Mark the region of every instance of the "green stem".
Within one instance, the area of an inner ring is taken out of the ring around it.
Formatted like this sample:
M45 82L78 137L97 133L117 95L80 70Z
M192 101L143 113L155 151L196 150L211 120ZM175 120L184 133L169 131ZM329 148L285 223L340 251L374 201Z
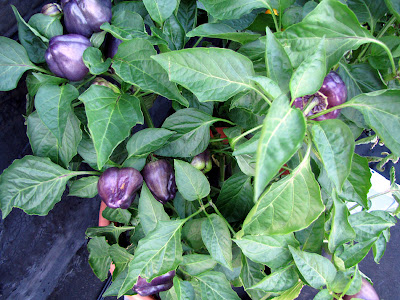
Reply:
M242 138L251 133L261 128L262 128L263 125L259 125L259 126L253 128L234 138L231 143L231 147L234 148L234 147L237 142L238 141Z
M103 77L104 76L110 77L115 80L120 84L124 81L118 76L119 75L108 73L110 72L107 72L103 73Z
M150 94L154 94L153 93L152 91L147 91L149 92L145 92L139 96L142 97L146 96Z
M261 91L256 88L253 88L253 90L257 93L258 93L271 107L272 103L269 98L264 95Z
M195 216L199 214L204 211L205 213L205 209L211 205L212 204L208 203L206 204L201 206L201 208L194 213L189 216L188 217L184 219L184 223L185 222Z
M95 171L77 171L74 173L78 173L75 175L101 175L102 173L103 172Z
M141 110L142 110L145 122L148 128L155 128L155 127L152 120L149 112L146 106L142 97L139 97L141 106Z
M305 107L303 111L304 116L308 116L307 115L314 107L318 105L319 101L318 97L314 97L313 95L312 99L310 99L308 103Z
M321 112L314 115L308 117L308 119L314 119L318 117L333 111L339 109L346 108L344 107L348 107L351 106L347 103L342 103L344 104L341 104L337 106L332 107Z
M204 37L200 37L196 42L192 48L196 48L202 40L203 38Z
M139 93L141 89L138 87L137 88L134 94L132 95L136 97L138 93Z
M275 29L278 33L280 30L280 28L277 21L273 8L269 5L267 5L268 9L270 10L273 21L274 23Z
M388 190L386 190L386 191L375 194L369 197L368 196L368 200L370 200L377 197L387 194L392 192L392 190L390 189Z
M213 208L219 217L221 217L223 221L224 221L234 237L236 235L236 233L227 220L225 219L216 206L212 201L211 197L208 194L207 198L210 204Z
M354 281L356 276L356 274L358 271L358 265L356 265L355 268L353 275L353 277L351 279L346 285L339 299L342 299L345 295L349 289L351 285Z
M355 209L361 205L358 204L356 204L350 208L349 207L349 211L351 211Z
M234 125L235 127L236 124L228 120L220 118L217 118L218 121L220 121L230 124L230 125Z
M43 73L50 75L54 75L54 74L47 70L43 68L37 66L36 65L34 69Z
M227 140L227 138L211 138L210 140L211 144L213 142L218 142Z
M79 99L78 101L72 104L73 109L74 108L82 104L82 103Z
M94 75L92 76L83 82L78 86L77 87L78 90L87 83L95 79L96 77L96 75Z

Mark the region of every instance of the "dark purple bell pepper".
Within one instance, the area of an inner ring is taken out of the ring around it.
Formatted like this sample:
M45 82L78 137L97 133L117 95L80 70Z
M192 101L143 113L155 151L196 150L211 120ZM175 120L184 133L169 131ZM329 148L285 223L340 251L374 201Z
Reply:
M86 37L76 34L68 34L64 35L56 36L50 39L48 48L45 53L45 58L49 68L54 74L60 77L66 78L72 81L78 81L83 79L89 71L82 59L83 52L88 48L92 46L90 42Z
M134 285L133 290L138 294L141 296L147 296L155 294L164 291L169 290L173 285L173 279L175 275L175 270L174 270L155 278L150 282L148 282L143 278L139 276L136 284Z
M123 41L114 37L115 36L111 36L109 40L108 39L107 52L107 57L113 58L117 52L118 51L118 47Z
M111 7L112 9L112 4L110 0L65 0L61 2L64 13L64 21L66 29L69 33L76 33L87 37L91 36L93 32L97 32L101 31L100 26L106 22L111 22L112 14Z
M205 151L197 155L192 159L191 164L193 166L204 173L206 173L210 171L212 167L212 162L210 157L210 153L208 149L205 150Z
M149 189L155 198L157 200L161 203L164 204L171 200L175 198L177 190L174 171L172 166L165 160L159 160L148 163L145 167L142 172L144 180L146 183Z
M46 15L54 17L56 16L60 16L62 12L62 10L59 4L55 3L51 3L44 5L41 10L41 13Z
M336 106L341 104L345 102L347 97L347 89L345 84L338 74L332 70L325 78L322 86L317 93L312 95L308 95L301 97L295 99L294 104L297 108L302 109L306 106L311 99L314 101L318 101L317 106L316 104L306 116L310 116L318 113L322 111ZM318 117L312 120L320 121L328 119L333 119L337 118L340 113L340 109L338 109Z
M113 208L120 208L125 209L129 208L133 201L135 197L136 193L141 187L143 182L143 178L139 171L133 168L124 168L120 169L115 167L113 167L106 170L100 177L97 186L99 195L102 200L108 207Z

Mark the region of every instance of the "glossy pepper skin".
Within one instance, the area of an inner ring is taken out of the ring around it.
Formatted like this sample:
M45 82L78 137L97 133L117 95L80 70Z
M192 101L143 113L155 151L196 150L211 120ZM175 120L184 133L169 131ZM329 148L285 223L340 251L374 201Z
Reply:
M322 86L317 93L298 98L295 99L294 104L297 108L302 109L306 106L311 99L317 99L318 103L306 116L310 116L318 113L322 111L336 106L341 104L345 102L347 97L347 89L345 84L338 74L332 70L325 78ZM338 117L340 113L340 109L338 109L318 117L312 120L320 121L328 119L334 119Z
M48 48L45 53L45 59L49 68L56 76L65 78L75 82L83 79L89 71L82 59L83 52L89 47L91 47L91 43L86 37L76 34L69 34L65 35L56 36L50 39Z
M64 21L66 29L69 33L76 33L87 37L91 36L93 32L97 32L101 31L100 26L106 22L111 22L112 12L111 10L112 4L110 0L64 0L60 2L64 12Z
M124 168L120 169L115 167L113 167L106 170L100 177L97 185L98 193L102 200L108 207L113 208L120 208L125 209L129 208L133 201L135 197L136 193L141 187L143 182L143 178L139 171L133 168Z
M143 177L149 189L157 201L164 204L171 200L175 198L177 190L174 171L172 166L165 160L157 160L147 164L142 171Z
M345 295L343 298L343 300L348 300L356 298L358 299L369 300L379 300L379 297L377 293L370 283L364 278L362 278L362 283L360 291L357 294L353 295Z
M148 282L143 278L139 276L136 284L134 285L133 290L141 296L147 296L155 294L164 291L169 290L173 285L173 279L175 275L175 271L171 271L167 273L155 278L150 282Z
M205 151L197 155L192 159L191 164L193 166L204 173L206 173L210 171L212 167L212 161L211 163L210 153L208 149L205 150Z

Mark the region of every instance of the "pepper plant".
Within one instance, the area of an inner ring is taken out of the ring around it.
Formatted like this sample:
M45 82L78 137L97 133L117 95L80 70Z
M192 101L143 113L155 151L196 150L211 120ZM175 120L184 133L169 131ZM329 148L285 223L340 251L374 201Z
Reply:
M0 176L0 205L3 219L16 207L32 215L46 215L65 194L102 200L109 205L101 215L114 223L105 227L94 227L87 230L90 266L101 280L106 280L111 262L115 265L111 285L104 295L131 295L140 290L159 292L146 282L167 274L175 274L162 288L161 299L239 299L231 286L243 286L252 299L295 299L305 284L319 290L317 299L342 299L345 294L354 295L360 290L363 276L357 265L371 249L377 264L383 256L391 227L395 225L398 211L370 211L371 200L366 196L371 186L369 160L354 153L356 144L380 141L390 150L388 156L380 159L382 164L400 157L400 86L397 60L400 56L400 8L396 0L325 0L319 1L277 0L179 0L107 1L93 1L93 6L81 6L85 1L70 0L51 6L25 20L13 9L18 22L19 42L0 36L0 90L13 90L24 73L28 90L26 117L27 131L33 154L14 161ZM171 111L160 128L155 128L148 110L159 96L171 100ZM392 194L398 201L399 193L392 169ZM132 129L139 123L148 127L137 132ZM359 207L359 213L349 213ZM359 138L364 131L367 138Z

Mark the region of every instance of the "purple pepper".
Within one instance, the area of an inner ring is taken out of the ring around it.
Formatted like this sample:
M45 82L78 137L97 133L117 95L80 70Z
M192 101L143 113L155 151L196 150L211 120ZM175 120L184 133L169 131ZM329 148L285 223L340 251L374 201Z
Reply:
M173 285L173 279L175 275L175 270L174 270L155 278L150 282L148 282L143 278L139 276L136 284L134 285L133 290L141 296L147 296L155 294L164 291L169 290Z
M111 36L108 43L107 50L107 57L113 58L117 52L118 51L118 47L123 41L114 37L115 36Z
M89 71L82 59L83 52L89 47L91 47L91 43L86 37L76 34L64 35L56 36L50 39L48 48L45 53L45 58L49 68L54 74L60 77L66 78L72 81L78 81L83 79Z
M197 155L192 159L191 164L193 166L204 173L206 173L210 171L212 167L212 161L211 163L210 153L208 149L205 150L205 151Z
M341 104L345 102L347 97L347 89L345 84L338 74L332 70L325 78L322 86L317 93L311 95L307 95L302 97L296 98L294 102L294 106L302 110L308 103L312 99L318 99L318 103L306 116L310 116L318 113L322 111L336 106ZM340 113L340 109L338 109L318 117L312 120L320 121L328 119L333 119L337 118Z
M44 5L41 10L41 13L50 16L55 17L61 15L62 11L62 10L59 4L55 3L50 3L45 5Z
M143 182L143 178L139 171L133 168L124 168L120 169L113 167L106 170L100 177L97 186L99 195L102 200L108 207L113 208L120 208L125 209L129 208L133 201L135 197L136 193L140 188Z
M64 12L64 21L66 29L69 33L76 33L87 37L91 36L93 32L97 32L101 31L100 26L106 22L111 22L112 14L111 7L112 9L112 4L110 0L64 0L60 2Z
M164 204L173 199L174 199L177 191L175 180L175 176L173 168L166 160L158 160L149 163L145 166L142 172L144 180L146 183L149 189L157 201Z

